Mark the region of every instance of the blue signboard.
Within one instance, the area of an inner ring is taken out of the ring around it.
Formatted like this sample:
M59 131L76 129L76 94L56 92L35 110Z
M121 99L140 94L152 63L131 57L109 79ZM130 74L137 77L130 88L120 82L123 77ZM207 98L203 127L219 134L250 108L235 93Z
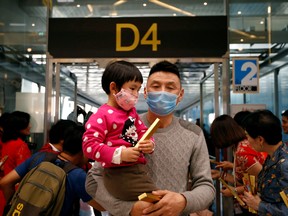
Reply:
M236 93L258 93L259 91L259 63L258 58L234 58L233 60L232 58L233 64L233 92Z

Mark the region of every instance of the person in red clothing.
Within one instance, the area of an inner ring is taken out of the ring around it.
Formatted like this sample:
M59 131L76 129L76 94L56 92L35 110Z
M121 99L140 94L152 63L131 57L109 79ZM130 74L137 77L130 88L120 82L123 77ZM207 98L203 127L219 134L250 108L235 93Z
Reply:
M8 156L6 161L2 168L3 176L7 175L11 171L20 164L31 156L31 152L28 147L27 143L24 141L26 137L30 135L30 131L31 127L30 122L30 114L20 111L15 111L9 114L6 114L2 127L3 127L3 132L0 144L1 146L1 153L0 157L2 158ZM0 193L0 204L1 208L0 211L0 215L4 214L3 213L3 207L7 204L1 190Z
M240 195L244 194L244 184L242 179L245 173L257 177L267 156L267 154L259 152L253 149L247 139L243 126L244 122L242 123L234 119L230 116L225 114L215 118L211 125L211 137L214 144L216 148L224 149L225 148L232 147L233 150L234 162L232 163L228 161L219 162L216 168L223 168L225 175L218 170L212 170L212 178L217 179L220 177L227 182L231 183L234 187L230 187ZM253 215L253 213L249 212L238 204L238 202L234 202L234 215ZM226 197L233 197L233 195L228 188L222 187L221 193ZM234 175L225 172L230 169L233 170Z
M44 145L39 151L44 152L42 151L49 152L50 152L58 154L62 151L63 147L64 139L64 135L66 130L71 127L76 126L76 124L74 121L70 120L59 119L61 120L57 121L54 125L53 124L49 132L49 142Z

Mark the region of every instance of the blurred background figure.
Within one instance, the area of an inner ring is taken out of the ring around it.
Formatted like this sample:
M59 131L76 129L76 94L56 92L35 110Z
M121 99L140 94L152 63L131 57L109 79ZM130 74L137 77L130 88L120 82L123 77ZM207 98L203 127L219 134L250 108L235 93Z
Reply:
M49 132L49 143L46 143L39 151L51 152L54 153L58 154L63 150L64 136L65 133L67 129L68 129L71 127L75 127L76 125L76 123L74 121L70 120L64 120L62 119L58 121L53 125L52 126Z
M212 141L216 147L222 149L232 147L233 154L234 158L233 163L226 161L220 162L216 167L217 169L212 170L212 179L218 179L220 177L227 182L232 184L231 188L239 194L244 194L244 189L243 180L244 172L257 177L262 168L262 164L264 163L265 159L265 154L258 152L253 149L248 141L244 130L231 116L227 115L221 115L214 120L211 126L211 135ZM234 215L254 215L245 209L234 199ZM228 197L233 197L233 195L228 188L222 187L221 192L223 196ZM227 173L228 170L232 170L234 174ZM243 123L245 124L245 119L243 118ZM221 168L223 172L220 172L219 168Z
M198 119L197 117L196 122L195 124L199 126L202 130L204 134L205 139L207 146L209 154L209 155L214 157L216 156L215 151L215 147L212 143L210 133L205 129L205 125L204 124L202 128L201 126L199 117Z
M87 114L86 111L79 106L77 106L77 108L76 113L74 109L67 117L68 120L71 120L77 123L79 123L83 124ZM82 114L82 116L80 121L80 117ZM78 118L79 116L79 120Z
M284 194L288 194L288 146L282 142L282 131L280 119L268 110L262 110L251 113L245 122L245 128L249 142L254 149L259 152L262 151L269 153L261 171L258 176L257 189L257 195L253 195L244 191L243 199L246 203L248 207L252 208L257 211L259 216L270 215L288 215L288 209L283 200L279 192L284 192Z
M13 111L15 112L5 114L2 118L3 122L2 128L3 132L2 137L0 143L1 148L1 153L0 158L7 157L5 163L2 168L2 175L5 176L17 166L31 156L31 152L26 142L25 142L27 138L30 134L31 125L30 124L30 114L25 112L17 111ZM6 204L2 191L0 191L0 204L2 212L0 212L1 216L3 213L3 209Z
M288 110L286 110L281 114L282 118L282 124L283 134L284 132L283 136L283 140L288 146Z

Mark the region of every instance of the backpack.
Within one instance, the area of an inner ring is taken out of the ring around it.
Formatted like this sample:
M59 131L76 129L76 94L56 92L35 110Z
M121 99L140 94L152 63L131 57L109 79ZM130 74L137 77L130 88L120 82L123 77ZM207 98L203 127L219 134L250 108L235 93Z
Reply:
M54 163L57 158L57 155L53 153L43 152L34 158L30 165L31 169L25 176L21 181L18 188L13 197L11 201L11 206L7 216L30 216L47 215L56 216L60 215L65 196L66 182L66 177L69 171L77 167L72 164L68 162L61 161L61 163L56 165ZM33 164L37 161L39 157L45 153L45 158L39 165L34 168Z

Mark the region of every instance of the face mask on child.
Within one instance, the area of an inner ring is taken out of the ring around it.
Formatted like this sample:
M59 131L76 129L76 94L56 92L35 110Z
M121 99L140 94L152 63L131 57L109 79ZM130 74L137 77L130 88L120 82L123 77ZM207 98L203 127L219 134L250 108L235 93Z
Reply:
M164 116L169 114L173 112L175 109L177 105L177 97L179 97L175 94L169 93L164 91L160 91L158 92L148 92L147 97L147 103L150 110L154 113L160 116Z
M134 107L138 100L138 96L133 95L130 90L126 90L122 88L121 91L116 94L114 94L117 104L123 109L127 111L128 111Z

